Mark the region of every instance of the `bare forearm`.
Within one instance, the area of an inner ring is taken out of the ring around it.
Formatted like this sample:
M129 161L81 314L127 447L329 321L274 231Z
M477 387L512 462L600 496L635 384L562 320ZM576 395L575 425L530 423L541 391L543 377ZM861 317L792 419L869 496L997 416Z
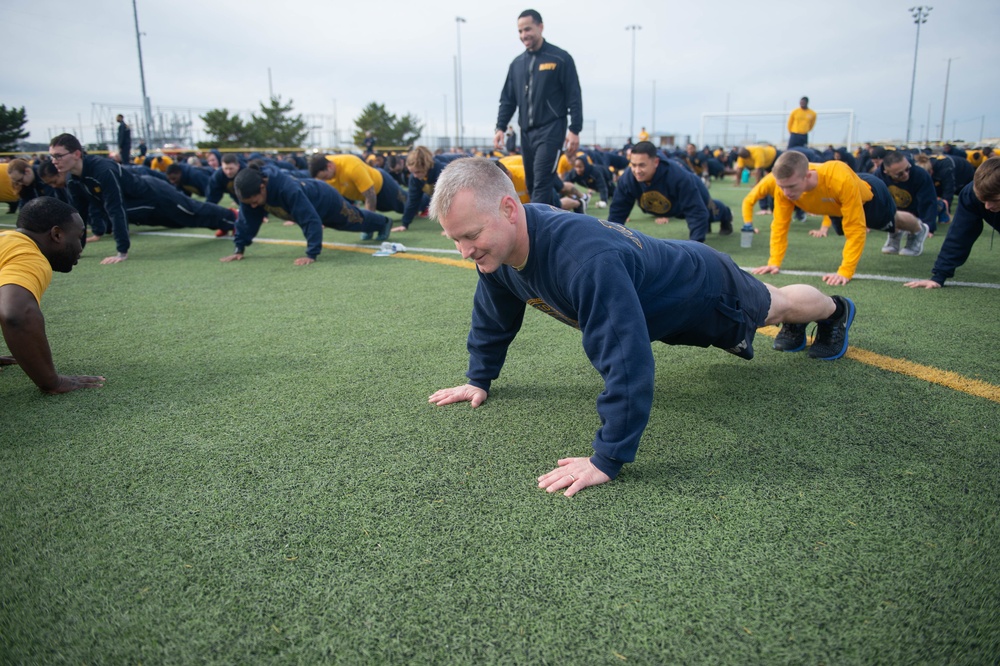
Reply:
M12 355L31 380L42 390L51 392L57 389L60 379L53 362L51 351L45 333L44 319L38 305L33 303L34 307L20 307L15 311L7 307L0 314L0 323L5 341Z

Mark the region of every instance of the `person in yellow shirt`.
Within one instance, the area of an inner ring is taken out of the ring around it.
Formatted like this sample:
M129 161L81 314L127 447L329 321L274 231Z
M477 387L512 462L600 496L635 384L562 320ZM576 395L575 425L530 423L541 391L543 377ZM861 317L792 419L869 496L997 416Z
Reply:
M373 212L392 212L402 213L405 203L405 196L392 176L381 169L369 165L355 155L347 154L315 155L309 161L309 170L312 177L326 182L338 190L345 199L363 203L366 209Z
M810 213L840 218L845 238L842 263L835 273L824 274L822 278L825 283L834 286L846 284L853 276L863 251L868 227L892 233L898 230L926 236L926 227L912 214L897 211L895 203L885 184L877 177L870 174L855 174L845 163L834 161L818 164L810 164L805 156L794 151L781 154L775 164L774 173L776 187L774 216L770 233L770 254L767 265L750 269L753 274L777 274L787 251L789 229L794 208L798 207ZM821 227L820 231L810 232L815 236L825 236L827 227Z
M773 198L777 187L773 172L766 175L751 191L743 200L742 205L742 212L744 224L752 224L753 212L753 207L758 201L765 200L769 200L773 202ZM804 218L804 212L796 206L796 220L801 222ZM831 226L831 221L829 215L825 215L823 219L822 226L827 227ZM838 234L842 234L838 227Z
M799 106L790 113L787 123L787 128L789 132L788 148L808 145L808 133L812 130L815 125L816 119L816 112L808 108L809 98L804 96L800 99Z
M5 203L9 204L9 213L15 213L19 199L18 194L15 189L8 172L9 163L4 162L0 164L0 203Z
M639 141L648 141L649 139L649 135L645 127L642 127L640 132L638 136Z
M744 224L752 224L753 214L753 209L757 202L765 199L769 197L773 198L777 187L773 173L769 173L759 182L754 187L742 201L742 214Z
M519 199L522 204L530 203L531 197L527 187L522 155L509 155L498 160L499 163L503 165L505 171L512 181Z
M0 328L11 356L0 356L0 365L19 365L33 382L43 391L50 393L64 393L78 389L103 386L104 377L59 375L54 365L50 347L45 334L44 318L40 309L40 299L51 282L53 270L68 273L78 261L81 254L85 229L82 218L72 206L51 197L38 197L25 204L18 218L16 230L0 231Z
M766 145L750 145L738 149L735 165L735 183L739 186L742 171L745 167L751 171L756 183L760 181L773 165L777 156L777 150L774 146Z

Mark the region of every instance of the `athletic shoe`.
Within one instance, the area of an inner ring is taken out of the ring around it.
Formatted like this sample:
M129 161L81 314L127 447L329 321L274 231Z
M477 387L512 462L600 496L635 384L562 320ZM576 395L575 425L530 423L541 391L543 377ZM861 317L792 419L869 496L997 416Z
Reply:
M783 323L780 330L773 343L773 349L784 352L797 352L803 350L806 345L806 324Z
M848 333L854 318L856 310L854 303L849 298L841 296L833 296L833 298L843 305L844 312L841 317L817 322L815 339L808 352L809 357L823 360L835 360L843 356L848 348Z
M929 233L929 228L925 223L921 222L921 231L915 235L910 233L904 248L898 251L901 256L919 256L923 251L923 245Z
M369 241L373 239L373 233L371 232L362 232L360 235L360 239L363 241Z
M383 228L379 232L375 239L378 241L386 241L389 237L392 225L392 221L386 217Z
M887 239L881 250L883 254L900 254L900 245L902 236L904 232L898 231L887 234Z
M224 237L230 234L231 233L235 233L231 230L227 230L219 229L215 231L215 237Z
M727 236L733 234L733 228L731 220L722 220L720 223L720 227L719 234L722 236Z
M587 215L588 204L589 200L589 194L585 194L580 198L581 205L579 209L578 209L581 214Z
M803 222L806 218L806 213L802 209L796 208L793 214L794 220L798 222Z

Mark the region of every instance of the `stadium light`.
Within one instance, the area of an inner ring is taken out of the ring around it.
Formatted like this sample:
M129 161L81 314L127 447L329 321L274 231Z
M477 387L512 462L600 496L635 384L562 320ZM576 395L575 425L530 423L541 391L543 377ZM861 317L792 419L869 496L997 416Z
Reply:
M950 71L951 61L959 59L958 57L952 57L947 59L947 66L942 109L942 118L940 128L939 142L944 142L945 125L946 109L950 75Z
M466 19L456 15L457 45L457 63L456 86L456 141L458 146L461 146L464 138L464 102L462 92L461 42L460 36L462 23L466 23Z
M626 27L625 29L632 32L632 47L631 80L631 94L630 117L630 126L629 139L631 140L634 136L634 117L635 95L635 64L636 42L636 31L641 30L641 26L633 24Z
M152 117L150 105L150 101L147 95L144 74L141 44L141 31L140 33L137 13L136 0L132 0L139 61L140 75L144 113L145 131L145 139L149 149L153 149L152 130Z
M911 82L911 89L905 143L909 145L912 123L912 114L917 62L917 57L919 46L920 26L927 21L929 14L933 7L929 6L917 6L909 8L917 27L915 48L913 66L913 72Z

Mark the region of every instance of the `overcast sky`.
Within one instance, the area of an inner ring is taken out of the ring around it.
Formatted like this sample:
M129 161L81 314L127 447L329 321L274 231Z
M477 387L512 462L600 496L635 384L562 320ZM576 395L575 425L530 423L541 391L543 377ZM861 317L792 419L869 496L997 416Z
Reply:
M788 111L806 94L815 110L854 109L856 140L894 140L905 136L917 29L909 11L913 0L716 0L712 2L633 0L519 3L436 0L366 2L329 0L137 0L146 86L154 111L194 116L216 107L248 114L269 96L269 74L273 92L322 129L313 137L329 145L335 120L344 138L363 106L375 100L397 115L413 113L425 124L424 136L435 136L455 133L454 58L457 52L456 16L461 16L461 56L465 137L492 136L499 94L510 60L523 50L516 33L516 15L531 5L544 16L544 37L574 56L582 85L585 123L582 139L586 144L629 135L630 126L698 138L702 112L731 111ZM0 3L0 22L9 38L0 103L26 108L31 141L44 141L60 131L83 132L84 141L94 141L96 124L110 122L117 111L135 116L141 104L141 87L131 0L36 0ZM951 57L944 138L1000 138L1000 43L996 38L1000 9L999 0L952 0L935 5L921 31L910 136L939 136L948 61ZM812 136L816 141L844 143L847 118L822 118ZM781 131L734 119L727 128L730 135ZM634 122L631 118L632 36L636 39ZM707 132L722 134L723 122L716 120ZM197 128L194 140L206 138Z

